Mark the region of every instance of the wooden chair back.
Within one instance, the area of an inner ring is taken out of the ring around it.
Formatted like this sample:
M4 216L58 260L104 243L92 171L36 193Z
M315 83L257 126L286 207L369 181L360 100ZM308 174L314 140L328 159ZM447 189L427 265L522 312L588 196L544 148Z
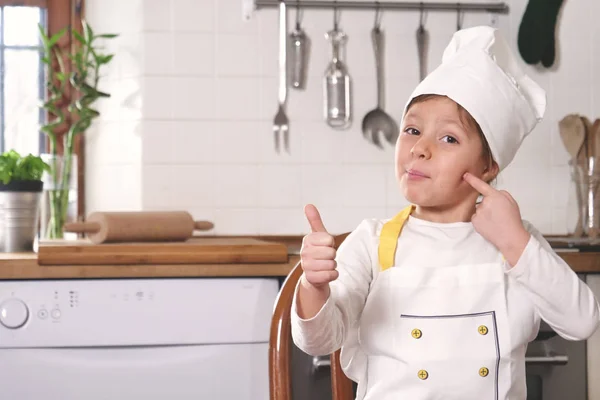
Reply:
M297 264L286 278L277 297L270 330L269 358L270 400L292 400L292 390L290 370L292 341L290 316L293 297L297 284L302 274L301 261ZM354 395L352 382L342 371L339 358L340 350L330 355L331 367L332 400L354 400ZM335 244L336 250L349 233L346 233L335 237Z

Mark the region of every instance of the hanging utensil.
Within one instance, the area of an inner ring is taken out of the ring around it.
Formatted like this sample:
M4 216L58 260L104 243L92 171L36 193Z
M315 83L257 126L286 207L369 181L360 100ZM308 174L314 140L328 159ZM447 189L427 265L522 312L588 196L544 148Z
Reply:
M285 111L285 105L287 97L287 66L286 59L287 37L287 13L285 1L280 0L279 5L279 71L278 110L274 118L273 128L275 145L275 151L280 152L281 142L281 136L283 139L284 147L289 153L289 121Z
M462 13L460 3L457 3L457 14L456 27L456 31L458 31L462 30L462 26L463 18L464 14Z
M294 31L290 33L289 37L290 47L289 62L290 60L290 86L295 89L304 90L306 86L309 53L310 49L310 40L301 26L301 20L300 16L302 12L300 5L300 1L298 0L296 10L296 22Z
M420 21L419 26L416 32L418 54L419 60L419 70L420 82L426 77L427 73L427 61L426 57L429 43L429 35L424 26L424 11L423 6L421 6L420 17Z
M338 22L338 10L334 5L334 26L332 30L327 32L324 36L332 43L332 58L327 67L323 79L325 103L324 112L324 116L326 121L329 126L335 129L346 129L350 127L352 122L351 107L351 83L349 73L347 67L341 59L341 54L344 46L347 42L347 35L339 29Z
M383 148L380 141L382 135L390 144L394 144L398 137L398 127L394 119L384 111L384 74L383 70L384 62L383 54L384 48L384 38L383 33L380 27L379 13L379 9L376 10L375 24L371 32L372 43L374 48L377 84L377 106L366 114L362 122L362 128L363 136L378 147Z

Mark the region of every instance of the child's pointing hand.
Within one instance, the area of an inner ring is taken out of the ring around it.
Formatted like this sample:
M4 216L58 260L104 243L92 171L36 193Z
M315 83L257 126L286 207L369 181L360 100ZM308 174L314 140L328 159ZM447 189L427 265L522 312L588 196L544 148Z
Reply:
M519 259L530 238L530 235L523 225L518 204L514 199L507 191L495 189L485 182L472 174L466 173L463 177L473 188L483 196L483 201L476 206L476 210L471 219L474 227L482 236L497 247L511 266L515 265Z

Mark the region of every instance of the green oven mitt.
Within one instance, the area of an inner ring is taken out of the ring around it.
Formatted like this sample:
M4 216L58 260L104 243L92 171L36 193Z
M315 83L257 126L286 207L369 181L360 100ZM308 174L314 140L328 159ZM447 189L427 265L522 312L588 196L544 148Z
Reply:
M521 55L524 61L529 64L535 64L541 61L545 67L549 67L554 63L555 57L555 30L558 14L564 0L529 0L520 25L518 35L518 47Z
M555 41L553 37L551 41L542 55L541 62L544 67L548 68L552 66L555 60Z

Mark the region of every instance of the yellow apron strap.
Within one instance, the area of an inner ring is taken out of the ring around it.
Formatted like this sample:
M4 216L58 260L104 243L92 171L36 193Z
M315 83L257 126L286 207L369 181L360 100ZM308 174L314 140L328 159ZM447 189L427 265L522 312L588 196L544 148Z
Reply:
M415 207L414 205L409 205L390 220L383 225L380 235L379 241L378 254L381 272L393 266L395 258L395 253L399 236L406 221Z

